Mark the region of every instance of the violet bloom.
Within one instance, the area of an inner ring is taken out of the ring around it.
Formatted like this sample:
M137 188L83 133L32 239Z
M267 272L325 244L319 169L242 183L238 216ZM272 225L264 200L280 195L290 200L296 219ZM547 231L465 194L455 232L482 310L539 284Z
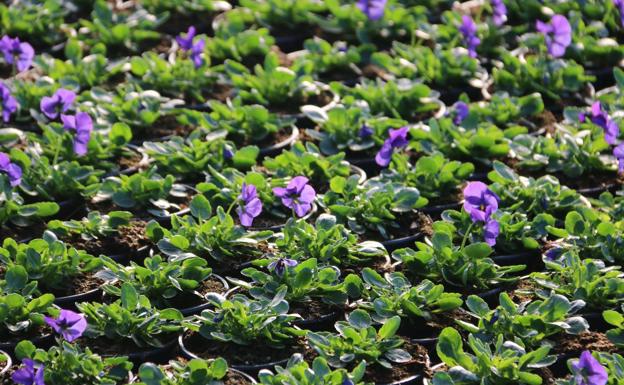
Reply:
M594 358L590 352L586 350L587 351L583 351L578 361L572 364L572 368L575 373L575 381L577 385L606 385L608 378L607 370Z
M243 183L241 194L237 197L241 205L237 208L237 212L241 224L246 227L251 226L255 217L259 216L262 211L262 203L258 197L257 193L256 186Z
M500 231L499 223L490 216L498 209L499 198L495 193L491 191L485 183L481 182L471 182L463 189L464 201L464 209L470 216L473 223L480 222L484 222L484 236L485 242L492 246L496 245L496 239Z
M493 21L496 26L502 26L507 20L507 9L503 1L504 0L491 0L491 2L493 13L493 18L492 16Z
M312 186L308 184L308 178L301 176L297 176L290 181L286 188L280 187L273 188L273 192L277 197L281 198L281 202L287 207L294 210L298 217L304 217L312 208L312 203L316 197L316 193Z
M5 35L0 40L0 50L3 54L6 62L9 64L14 64L19 72L26 70L31 66L34 56L34 49L28 42L20 42L19 38L12 38Z
M624 173L624 143L621 143L613 149L613 153L614 157L618 160L619 170L620 173Z
M4 172L8 176L10 185L14 187L19 185L21 183L22 171L21 167L16 164L11 162L8 155L0 152L0 171Z
M82 336L87 327L87 321L84 315L68 310L62 309L58 318L46 317L44 318L46 323L66 340L66 341L71 342Z
M545 39L548 50L551 55L556 58L561 57L564 55L567 48L571 43L572 39L572 31L571 26L566 17L562 15L554 15L549 24L538 20L536 24L536 29L543 34Z
M382 167L387 167L390 163L394 149L404 147L410 142L407 139L408 127L402 127L398 129L393 129L389 130L389 134L388 139L386 139L381 148L377 154L375 158L377 164Z
M93 123L91 118L86 112L79 112L75 115L65 115L61 114L61 119L66 130L72 130L76 132L74 139L74 151L76 154L81 156L87 154L87 146L90 139L93 128Z
M459 30L463 36L463 41L469 53L469 57L476 58L477 56L476 47L481 44L481 40L477 36L477 27L471 17L467 15L462 15L462 23L459 28Z
M229 160L233 158L234 154L234 152L227 146L226 145L223 149L223 156L225 160Z
M460 125L466 118L469 114L469 106L465 103L461 101L459 101L455 103L453 107L455 111L455 116L453 120L454 124L456 125Z
M184 38L182 35L176 36L176 40L179 45L181 49L187 51L191 49L193 44L193 40L196 34L196 30L194 26L190 26Z
M0 83L0 97L2 108L2 116L5 123L9 121L11 114L15 113L18 107L18 103L16 99L12 96L10 90L4 83Z
M280 258L270 263L268 266L269 271L274 271L277 275L281 277L284 273L288 267L293 267L298 265L297 261L290 259L284 258Z
M205 39L201 39L192 45L191 49L191 53L190 57L194 64L195 68L200 68L203 64L202 53L203 55L205 44Z
M76 94L72 91L65 89L61 88L56 91L51 97L44 97L41 99L40 106L41 111L50 119L56 119L59 115L68 111L72 106L76 98Z
M383 17L387 0L357 0L357 7L367 16L369 20L373 21L377 21Z
M22 360L23 366L12 374L12 379L15 383L23 385L45 385L44 378L44 366L32 360L27 358Z
M363 139L366 138L367 138L373 135L373 131L372 128L365 124L363 124L360 129L358 133L358 136Z
M615 7L617 7L620 14L620 17L622 26L624 26L624 0L613 0L613 3Z
M602 128L605 132L605 141L614 146L620 131L619 127L616 122L611 119L606 111L602 107L601 103L597 101L592 104L591 111L591 116L590 118L591 122ZM579 122L584 123L587 119L586 115L581 113L579 116Z
M562 255L564 250L562 248L558 247L553 247L546 251L545 255L547 259L552 261L558 259Z

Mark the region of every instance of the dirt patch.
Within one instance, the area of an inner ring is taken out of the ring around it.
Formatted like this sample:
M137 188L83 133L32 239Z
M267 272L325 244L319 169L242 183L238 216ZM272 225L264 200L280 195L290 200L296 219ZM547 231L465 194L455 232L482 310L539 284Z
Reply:
M401 364L394 364L391 370L375 365L371 365L367 366L365 377L365 381L370 381L376 384L386 384L405 379L415 375L423 375L430 378L432 374L429 365L429 360L427 348L406 340L404 344L401 348L409 352L413 356L411 361Z
M614 353L618 350L614 344L610 342L606 335L603 333L591 331L587 331L578 335L573 335L562 333L551 340L554 342L553 353L580 353L585 350L594 351Z

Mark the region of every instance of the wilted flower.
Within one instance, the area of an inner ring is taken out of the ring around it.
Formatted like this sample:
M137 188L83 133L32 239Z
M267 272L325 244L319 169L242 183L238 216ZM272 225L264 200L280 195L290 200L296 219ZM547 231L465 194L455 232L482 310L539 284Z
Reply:
M372 21L376 21L382 18L384 14L385 7L388 0L358 0L357 7Z
M0 171L6 173L9 178L9 183L10 181L11 186L15 187L21 183L22 170L20 166L16 164L11 162L9 156L4 153L0 153Z
M618 8L620 14L621 22L622 26L624 26L624 0L613 0L613 4Z
M18 103L16 99L12 96L10 90L4 83L0 83L0 96L2 107L2 114L4 123L9 122L11 114L15 113L18 107Z
M91 118L86 112L79 112L75 115L65 115L61 114L61 119L66 130L72 130L76 131L74 139L74 152L78 155L85 155L87 152L87 146L90 139L93 128L93 123Z
M14 64L19 72L26 70L31 66L34 56L34 49L28 42L20 42L19 38L12 38L5 35L0 40L0 50L3 54L6 62L9 64Z
M268 268L270 271L274 271L277 275L281 277L284 273L287 267L293 267L298 265L297 261L290 259L284 258L280 258L268 264Z
M620 131L619 127L616 122L611 119L606 111L602 107L601 103L597 101L592 104L591 111L591 116L590 118L591 122L599 126L604 129L605 133L605 139L608 144L614 145L616 141ZM586 121L586 115L580 112L579 117L579 121L582 123Z
M492 7L493 11L493 21L496 26L502 26L507 20L507 9L503 1L504 0L491 0Z
M205 44L205 39L201 39L192 45L191 49L191 53L190 57L194 64L195 68L199 68L203 65L203 61L202 56L204 50Z
M497 237L500 231L499 224L496 220L492 218L492 214L497 211L499 199L497 195L489 189L485 183L481 182L471 182L463 189L464 201L463 208L470 216L473 222L482 222L485 224L484 229L484 237L486 242L491 246L495 245Z
M22 360L23 366L12 374L12 379L15 383L23 385L45 385L44 378L44 368L42 364L36 363L35 361L26 358Z
M251 226L255 217L259 216L262 211L262 203L258 197L256 187L253 185L248 185L243 182L241 194L238 197L240 204L237 210L241 225L248 227Z
M400 148L405 146L409 143L407 139L408 127L401 127L403 128L389 130L389 135L380 149L375 158L376 162L379 166L386 167L390 164L393 152L395 148Z
M76 94L72 91L65 89L61 88L56 91L53 96L49 97L44 97L41 99L40 106L41 111L50 119L55 119L61 114L67 112L71 107L76 98Z
M619 170L620 173L624 173L624 143L621 143L613 149L613 153L614 157L618 160Z
M303 217L312 209L312 203L316 197L316 193L312 186L308 184L308 178L301 176L297 176L290 181L286 188L280 187L273 188L274 194L281 199L282 203L287 207L293 209L298 217Z
M560 57L564 55L567 48L571 43L572 39L572 29L566 17L562 15L554 15L549 24L538 20L536 24L536 29L544 35L547 47L550 54L554 57Z
M481 44L481 40L477 36L477 29L476 25L470 16L466 15L462 15L462 23L459 28L459 31L462 33L463 37L464 44L469 52L469 56L475 58L477 57L476 47Z
M58 318L46 317L44 318L46 323L59 334L61 334L66 341L71 342L82 336L87 327L87 321L84 315L68 310L62 309Z
M587 351L583 351L578 361L572 364L572 368L575 373L574 377L577 385L606 385L608 378L607 370L594 358L590 352L586 350Z
M558 247L552 247L545 252L545 255L548 260L555 260L559 258L563 253L564 250L562 248Z
M469 106L465 103L461 101L459 101L454 104L454 108L455 114L453 121L455 125L460 125L468 115L469 113Z
M374 134L372 128L365 124L363 124L360 129L358 135L361 138L367 138Z
M196 30L194 26L190 26L185 36L180 35L176 37L176 40L180 47L182 49L187 51L191 49L193 44L193 40L196 34Z

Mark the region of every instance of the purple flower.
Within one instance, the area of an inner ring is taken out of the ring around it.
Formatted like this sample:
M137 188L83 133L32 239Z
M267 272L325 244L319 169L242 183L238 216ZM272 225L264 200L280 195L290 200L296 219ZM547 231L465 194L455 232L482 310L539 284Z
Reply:
M367 138L373 135L373 131L372 128L365 124L363 124L360 129L358 133L358 136L361 138Z
M499 198L495 193L491 191L485 183L481 182L471 182L463 189L464 199L464 209L471 217L473 223L480 222L484 222L484 240L491 246L496 245L496 239L500 231L499 223L490 216L498 209Z
M91 118L86 112L79 112L75 115L65 115L61 114L61 119L66 130L72 130L76 131L74 139L74 151L76 154L81 156L87 154L87 146L90 139L93 128L93 123Z
M577 362L572 363L572 369L575 373L575 381L577 385L606 385L608 378L607 370L594 358L588 350L582 352L581 356Z
M15 383L25 385L45 385L44 378L44 368L42 364L37 363L30 359L23 359L22 363L25 365L13 373L12 379Z
M481 44L481 40L477 36L477 29L476 25L470 16L466 15L462 15L462 24L460 25L459 30L463 36L463 41L469 53L469 56L475 58L477 57L476 47Z
M280 187L273 188L273 192L277 197L281 198L281 202L287 207L293 209L298 217L303 217L312 209L312 203L316 197L316 193L312 186L308 184L308 178L301 176L297 176L290 181L286 188Z
M281 277L284 273L287 267L293 267L298 265L297 261L290 259L284 258L280 258L268 264L268 268L270 271L274 271L277 275Z
M258 197L256 187L253 185L248 185L243 182L241 194L237 197L241 205L237 209L237 213L239 217L241 224L246 227L251 226L255 217L259 216L262 211L262 203Z
M53 96L49 97L44 97L41 99L40 106L41 111L50 119L55 119L61 114L65 112L70 109L76 98L76 94L72 91L65 89L61 88L56 91Z
M624 0L613 0L613 4L618 8L620 14L621 22L621 23L624 27Z
M234 152L227 146L226 145L223 149L223 156L225 160L233 159L231 158L234 156Z
M5 35L0 40L0 50L3 54L6 62L9 64L15 64L18 71L21 72L27 69L31 66L34 56L34 49L29 43L25 42L24 43L20 42L19 38L12 38Z
M369 20L373 21L377 21L383 17L386 4L388 0L358 0L357 7L367 16Z
M190 26L186 34L186 38L181 35L180 35L176 37L176 40L179 45L181 49L187 51L191 49L193 44L193 40L196 34L196 30L194 26Z
M468 116L469 112L469 106L465 103L461 101L459 101L455 103L453 107L455 111L455 116L453 120L454 124L456 125L460 125L465 119Z
M190 57L194 64L195 68L200 68L203 64L202 53L203 55L205 44L205 39L201 39L192 45L191 49L191 53Z
M15 113L18 107L18 103L16 99L12 96L10 90L4 83L0 83L0 96L2 107L2 116L5 123L9 121L11 114Z
M614 157L618 160L619 167L619 171L620 173L624 173L624 143L621 143L613 149L613 153Z
M495 193L491 191L485 183L481 182L471 182L463 189L464 201L463 207L466 212L470 214L471 218L474 222L480 221L485 222L498 208L499 197Z
M548 260L555 260L559 258L563 253L564 249L559 247L553 247L546 251L545 255Z
M562 15L554 15L549 24L538 20L536 24L536 29L544 35L548 50L551 55L556 58L561 57L564 55L567 48L571 43L572 39L572 31L571 26L566 17Z
M394 149L404 147L409 143L407 139L408 127L404 127L397 129L390 129L388 139L386 139L381 148L377 154L375 158L377 164L382 167L387 167L390 163Z
M496 26L502 26L507 20L507 9L503 1L504 0L491 0L492 7L493 11L493 21Z
M602 107L601 103L597 101L592 104L591 111L591 116L590 118L591 122L599 126L604 129L605 133L605 139L608 144L614 145L616 141L619 134L620 129L616 122L611 119L606 111ZM582 123L586 121L587 117L582 112L579 116L579 121Z
M0 152L0 171L6 173L9 178L10 184L14 187L20 184L22 175L22 170L20 166L16 164L11 162L8 155Z
M61 334L66 341L71 342L82 336L87 327L87 321L84 315L68 310L62 309L58 318L45 317L45 322L59 334Z

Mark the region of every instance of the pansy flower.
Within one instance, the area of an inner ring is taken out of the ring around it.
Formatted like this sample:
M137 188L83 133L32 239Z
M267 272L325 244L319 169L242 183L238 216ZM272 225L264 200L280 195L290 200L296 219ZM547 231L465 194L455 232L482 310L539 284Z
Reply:
M64 113L68 111L72 106L76 98L76 94L72 91L65 89L61 88L56 91L51 97L46 96L41 99L40 106L41 111L50 119L56 119L59 115Z
M283 275L287 268L297 266L297 261L290 259L284 258L280 258L276 260L275 260L268 265L269 272L270 271L274 271L277 275L281 277Z
M44 368L42 364L37 363L31 359L26 358L22 360L23 367L21 367L13 373L11 378L15 383L23 385L45 385L44 378Z
M79 112L75 115L61 115L61 119L66 130L75 131L74 142L74 151L76 154L81 156L87 154L87 146L90 139L93 128L93 123L91 117L86 112Z
M196 34L196 29L194 26L190 26L185 36L180 35L176 37L176 40L179 45L181 49L187 51L191 49L193 44L193 40Z
M548 51L555 58L561 57L565 54L567 47L571 44L572 38L572 31L570 23L564 15L554 15L548 24L538 20L536 23L536 29L544 35Z
M46 317L44 319L46 323L56 332L61 335L66 341L71 342L82 336L87 327L87 321L83 314L73 312L73 311L62 309L59 314L58 318Z
M461 101L459 101L455 103L453 107L455 114L453 121L455 125L460 125L466 118L469 114L469 106L465 103Z
M19 185L21 183L22 171L21 167L16 164L11 162L8 155L0 152L0 171L4 172L8 176L10 185L14 187Z
M619 173L624 173L624 143L622 143L613 148L613 153L614 157L618 160L618 165Z
M622 26L624 26L624 0L613 0L613 3L615 7L617 7L618 10L620 14L620 17Z
M579 360L571 365L574 372L574 378L577 385L606 385L608 380L608 375L606 370L590 352L586 350L581 353Z
M312 204L316 196L316 192L312 186L308 184L308 178L301 176L297 176L290 181L286 188L282 187L273 188L273 192L277 197L281 198L281 202L287 207L294 210L295 214L299 217L305 216L312 208Z
M494 23L494 25L498 26L502 26L507 20L507 9L505 5L503 0L491 0L492 9L493 11L493 15L492 19Z
M382 18L384 14L387 0L357 0L357 7L367 16L370 21L376 21Z
M491 215L498 210L499 198L495 193L491 191L485 183L481 182L471 182L463 189L464 201L463 208L470 216L473 223L482 222L484 225L484 237L486 242L491 246L496 245L496 239L500 231L499 223Z
M242 186L241 193L238 198L240 204L237 211L241 225L248 227L252 225L254 219L262 213L262 203L258 197L256 186L243 183Z
M462 15L462 22L459 29L463 36L463 41L465 46L469 53L469 56L476 59L477 55L476 48L480 45L481 41L477 34L477 27L471 17L467 15Z
M592 104L591 110L591 114L590 118L591 122L600 127L605 131L605 141L610 144L614 145L619 135L620 129L616 122L611 119L607 111L604 110L600 102L597 101ZM579 120L581 123L585 122L587 118L585 114L581 113L579 116Z
M10 116L17 111L18 106L18 102L12 95L9 88L3 83L0 83L0 100L2 108L2 114L3 120L6 124L10 120Z
M407 138L408 127L401 127L403 128L389 130L388 138L384 142L381 148L377 154L375 158L377 164L382 167L386 167L390 164L393 152L395 148L401 148L406 146L409 142Z
M28 42L20 42L19 38L12 38L5 35L0 40L0 51L4 55L5 61L9 64L15 65L18 71L21 72L28 69L31 65L34 57L34 49Z
M205 39L201 38L203 39L200 39L192 45L190 57L194 64L195 68L200 68L203 64L203 60L202 55L204 51L205 43Z

